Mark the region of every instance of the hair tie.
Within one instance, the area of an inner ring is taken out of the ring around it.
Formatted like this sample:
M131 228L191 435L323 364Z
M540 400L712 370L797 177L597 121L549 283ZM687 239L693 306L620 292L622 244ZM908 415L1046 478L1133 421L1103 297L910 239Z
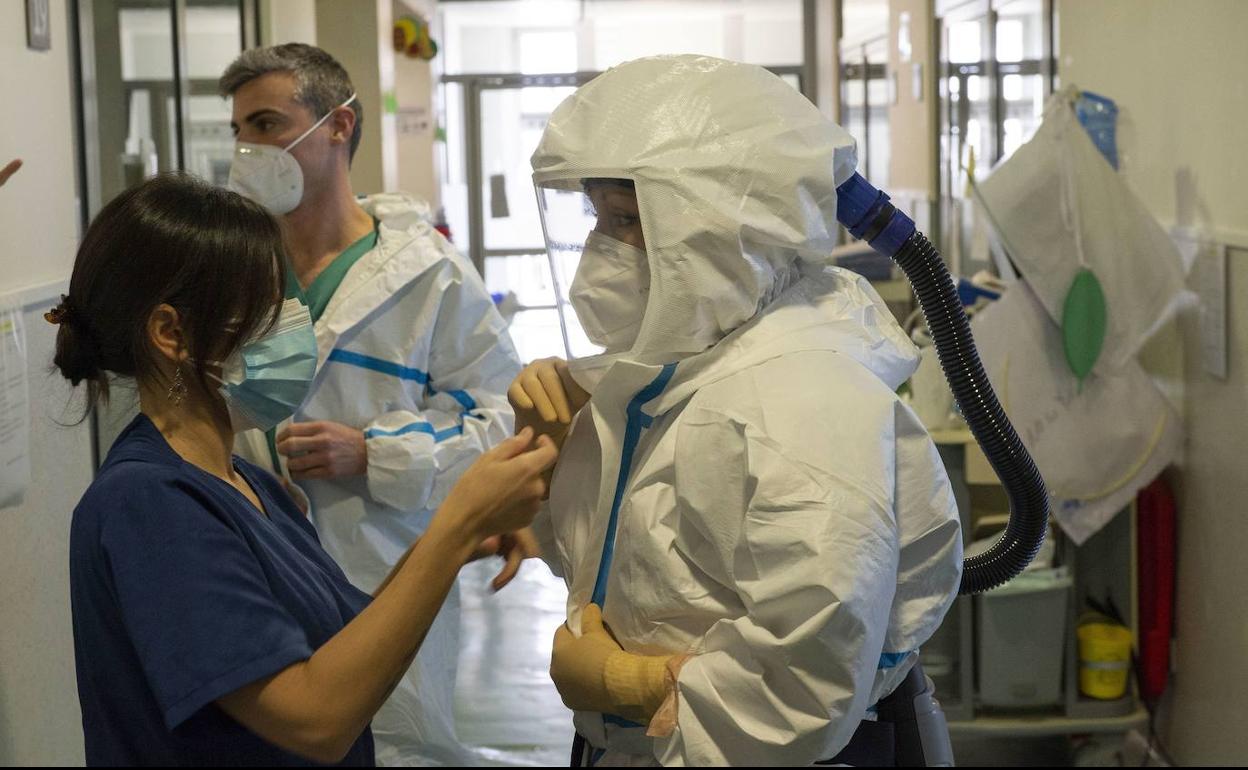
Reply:
M45 320L54 325L61 325L68 322L72 314L71 309L71 303L67 295L61 295L61 302L55 307L44 314Z

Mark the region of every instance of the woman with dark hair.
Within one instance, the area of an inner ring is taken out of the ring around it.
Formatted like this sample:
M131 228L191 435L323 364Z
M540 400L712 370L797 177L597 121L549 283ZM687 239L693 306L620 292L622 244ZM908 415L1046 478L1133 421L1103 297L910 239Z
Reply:
M122 194L104 208L88 230L75 262L69 293L46 318L59 326L55 364L73 384L88 383L88 410L107 396L112 377L133 378L142 411L119 437L74 513L71 536L71 590L78 684L89 765L374 764L370 720L413 659L461 565L477 553L497 551L497 536L528 525L546 488L540 477L556 456L550 441L525 432L482 456L454 487L427 530L372 597L354 588L321 547L314 530L274 477L231 455L235 430L276 424L297 406L315 370L316 348L305 308L285 303L281 227L262 208L238 195L183 176L164 176Z

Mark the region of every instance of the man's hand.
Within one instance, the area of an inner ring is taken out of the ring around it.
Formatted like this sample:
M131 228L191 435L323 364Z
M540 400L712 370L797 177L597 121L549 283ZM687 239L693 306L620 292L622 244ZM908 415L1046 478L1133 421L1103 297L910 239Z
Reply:
M287 466L293 480L320 479L331 479L365 475L367 471L367 451L364 435L361 430L337 423L325 421L292 423L277 435L277 451L288 458Z

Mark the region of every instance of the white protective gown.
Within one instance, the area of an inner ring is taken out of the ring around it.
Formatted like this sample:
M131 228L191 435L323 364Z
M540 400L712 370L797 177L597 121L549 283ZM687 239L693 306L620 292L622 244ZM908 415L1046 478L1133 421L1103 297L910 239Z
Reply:
M677 725L671 736L655 738L615 717L578 712L575 726L602 755L598 764L731 765L800 765L832 757L843 748L871 706L897 686L951 605L960 580L962 551L956 503L935 446L914 414L894 393L917 367L918 354L865 279L820 263L835 241L835 189L854 169L853 141L782 81L759 68L702 57L657 57L619 66L582 88L557 109L533 159L536 184L564 185L588 177L629 178L635 182L651 277L646 313L632 349L573 363L573 373L594 395L576 418L556 469L550 499L535 525L548 565L568 582L568 623L574 632L599 580L605 581L605 620L626 651L645 654L691 653L679 675Z
M361 201L364 209L380 221L378 245L351 268L315 327L319 354L317 375L308 398L293 419L298 422L329 420L364 430L368 454L367 477L299 482L311 503L310 514L325 548L359 588L372 592L428 524L433 513L462 472L487 449L512 433L514 419L504 393L521 367L512 342L477 272L428 222L426 205L403 194L380 194ZM372 723L379 763L386 765L460 765L473 763L457 738L454 723L454 691L459 645L459 598L454 587L407 674ZM238 449L247 459L272 469L272 456L264 435L252 430L239 436Z

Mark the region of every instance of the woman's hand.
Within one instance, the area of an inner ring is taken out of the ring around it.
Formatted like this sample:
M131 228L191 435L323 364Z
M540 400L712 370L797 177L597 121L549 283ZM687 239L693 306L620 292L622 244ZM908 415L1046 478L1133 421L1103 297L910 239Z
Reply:
M437 514L438 518L449 517L448 523L454 523L472 535L475 544L493 536L508 534L525 528L531 523L546 492L545 471L554 465L558 452L551 438L543 435L534 440L534 430L526 427L516 436L506 440L481 456L457 481Z
M491 585L494 591L500 590L513 580L517 574L524 559L537 557L542 554L536 538L528 527L499 536L496 540L497 545L491 555L501 556L505 561L504 566L492 581Z

